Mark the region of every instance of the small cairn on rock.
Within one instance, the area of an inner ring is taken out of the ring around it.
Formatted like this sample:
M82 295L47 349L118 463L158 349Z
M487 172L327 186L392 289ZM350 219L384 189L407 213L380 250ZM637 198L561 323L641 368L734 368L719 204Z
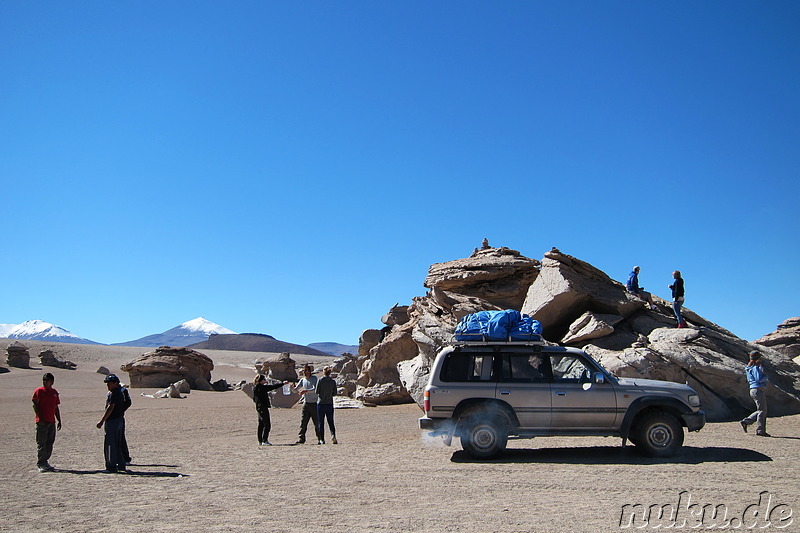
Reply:
M12 367L27 369L30 369L30 356L28 348L18 341L15 341L6 347L7 359L7 364Z

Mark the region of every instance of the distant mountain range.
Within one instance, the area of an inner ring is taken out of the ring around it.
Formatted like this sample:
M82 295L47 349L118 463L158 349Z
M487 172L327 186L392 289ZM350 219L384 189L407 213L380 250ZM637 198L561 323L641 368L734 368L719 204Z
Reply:
M17 325L13 324L0 324L0 338L18 339L79 344L102 344L78 336L59 326L48 323L41 320L30 320Z
M142 347L177 346L184 347L207 340L210 334L230 334L235 335L236 333L228 329L207 320L201 317L188 321L161 333L150 335L134 340L122 343L114 343L113 346L133 346Z
M278 353L284 352L313 355L340 355L345 352L356 354L359 347L329 342L314 343L308 346L298 345L281 341L269 335L248 333L240 334L207 320L202 317L198 317L161 333L150 335L131 341L112 344L114 346L156 347L163 345L174 346L190 346L194 348L240 351L254 351ZM19 324L0 324L0 338L81 344L102 344L73 334L64 328L39 320L32 320Z
M211 334L207 340L188 346L197 350L207 349L222 350L265 352L278 353L287 352L296 354L317 355L325 356L332 355L331 353L315 349L311 347L293 344L278 340L271 336L263 334L243 333L245 334Z

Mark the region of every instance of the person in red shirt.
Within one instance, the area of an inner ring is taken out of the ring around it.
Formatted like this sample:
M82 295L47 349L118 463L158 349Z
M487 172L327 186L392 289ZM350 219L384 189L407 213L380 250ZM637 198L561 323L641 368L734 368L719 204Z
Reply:
M55 470L48 462L52 454L56 433L62 426L59 406L60 401L58 392L53 388L54 376L50 373L45 373L42 378L43 386L35 389L32 399L35 415L37 448L38 452L37 467L40 472L45 472Z

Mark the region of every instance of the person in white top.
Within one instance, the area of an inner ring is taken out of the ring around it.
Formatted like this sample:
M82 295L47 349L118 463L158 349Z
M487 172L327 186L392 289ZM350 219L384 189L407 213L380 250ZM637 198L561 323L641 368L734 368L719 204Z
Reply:
M294 389L301 394L302 408L300 429L298 436L298 441L294 444L304 444L306 441L306 434L309 420L313 421L313 425L318 441L320 440L318 423L317 406L318 397L315 391L318 382L318 378L312 375L312 367L307 364L303 370L303 377L295 384Z

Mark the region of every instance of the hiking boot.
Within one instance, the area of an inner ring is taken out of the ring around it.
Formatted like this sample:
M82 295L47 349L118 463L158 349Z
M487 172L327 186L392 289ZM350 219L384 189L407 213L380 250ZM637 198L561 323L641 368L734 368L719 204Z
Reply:
M746 433L748 432L747 425L744 421L740 421L741 426L744 432Z
M300 445L305 444L305 440L299 440L294 443L296 445Z
M37 465L37 468L40 473L51 471L52 470L46 467L48 466L42 465Z
M318 445L324 445L325 443L323 439L321 439L318 441Z
M269 441L265 441L260 443L261 446L270 446L272 445Z
M332 441L331 439L332 444L338 444L338 442L335 436L332 436Z

